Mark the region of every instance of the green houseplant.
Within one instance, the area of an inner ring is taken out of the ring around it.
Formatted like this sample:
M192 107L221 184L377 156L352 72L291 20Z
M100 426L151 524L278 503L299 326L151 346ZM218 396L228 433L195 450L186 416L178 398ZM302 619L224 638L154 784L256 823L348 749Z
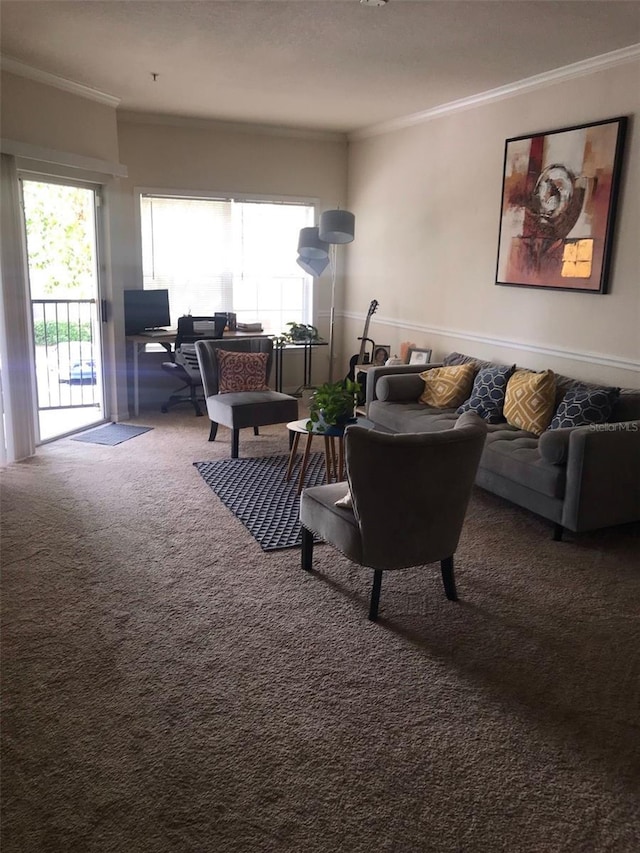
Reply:
M278 340L284 343L302 343L319 341L320 337L317 328L313 325L290 322L286 324L289 328L278 336Z
M324 433L331 427L342 427L354 418L354 412L361 389L360 383L347 379L333 383L324 383L315 390L310 400L310 416L306 426L306 430Z

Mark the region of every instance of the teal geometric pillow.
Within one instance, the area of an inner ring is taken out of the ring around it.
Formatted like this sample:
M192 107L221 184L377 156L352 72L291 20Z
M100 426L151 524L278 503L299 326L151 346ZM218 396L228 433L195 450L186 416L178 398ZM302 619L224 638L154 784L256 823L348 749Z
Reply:
M515 364L510 366L495 366L482 368L476 376L470 397L457 410L457 415L467 411L474 411L490 424L500 423L504 420L503 413L503 408L507 383L515 368Z
M561 428L604 423L609 420L614 405L620 395L620 388L613 387L592 389L582 385L577 385L567 391L559 405L548 429L557 429Z

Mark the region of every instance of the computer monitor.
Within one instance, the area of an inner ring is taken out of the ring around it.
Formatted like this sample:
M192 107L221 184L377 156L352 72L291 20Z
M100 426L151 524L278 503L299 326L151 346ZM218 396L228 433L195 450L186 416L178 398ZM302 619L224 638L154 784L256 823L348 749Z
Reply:
M167 289L124 290L124 301L125 335L139 334L145 330L170 326L169 294Z

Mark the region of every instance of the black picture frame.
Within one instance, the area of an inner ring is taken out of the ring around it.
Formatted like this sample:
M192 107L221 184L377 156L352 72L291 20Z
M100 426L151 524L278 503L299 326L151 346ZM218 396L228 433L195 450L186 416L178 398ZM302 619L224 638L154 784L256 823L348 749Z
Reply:
M372 364L375 366L383 366L390 357L390 345L385 345L375 344L372 353Z
M496 279L496 285L607 294L624 149L628 120L625 115L606 120L511 138L505 142Z
M430 362L432 351L431 349L411 347L408 351L407 357L408 359L407 364L429 364Z

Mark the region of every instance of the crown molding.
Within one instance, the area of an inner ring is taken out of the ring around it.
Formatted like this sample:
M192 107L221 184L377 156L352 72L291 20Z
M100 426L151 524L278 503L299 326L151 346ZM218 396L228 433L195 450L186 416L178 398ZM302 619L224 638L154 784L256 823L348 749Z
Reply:
M99 159L43 147L5 138L0 138L0 151L4 154L11 155L24 160L39 163L48 163L114 177L125 178L129 175L127 167L119 163Z
M295 138L317 141L347 143L347 134L333 131L327 131L245 122L238 122L156 113L152 113L124 110L118 110L118 122L123 123L166 126L207 130L216 129L231 132Z
M488 336L459 330L420 324L411 321L383 319L376 314L376 321L378 325L401 329L405 332L414 332L451 338L505 348L518 351L529 352L555 358L583 362L600 366L629 371L640 374L640 360L627 359L612 355L593 352L583 352L522 342L494 336ZM347 311L339 314L344 318L361 323L364 317L361 313ZM320 312L321 316L327 312Z
M0 56L0 66L3 71L35 81L73 94L94 101L116 108L120 102L120 98L102 92L85 85L64 78L57 75L34 68L20 61L7 56Z
M348 139L352 141L393 132L430 121L447 115L487 104L538 89L614 67L640 58L640 44L635 44L627 47L565 66L503 86L403 117L356 130L348 133Z

